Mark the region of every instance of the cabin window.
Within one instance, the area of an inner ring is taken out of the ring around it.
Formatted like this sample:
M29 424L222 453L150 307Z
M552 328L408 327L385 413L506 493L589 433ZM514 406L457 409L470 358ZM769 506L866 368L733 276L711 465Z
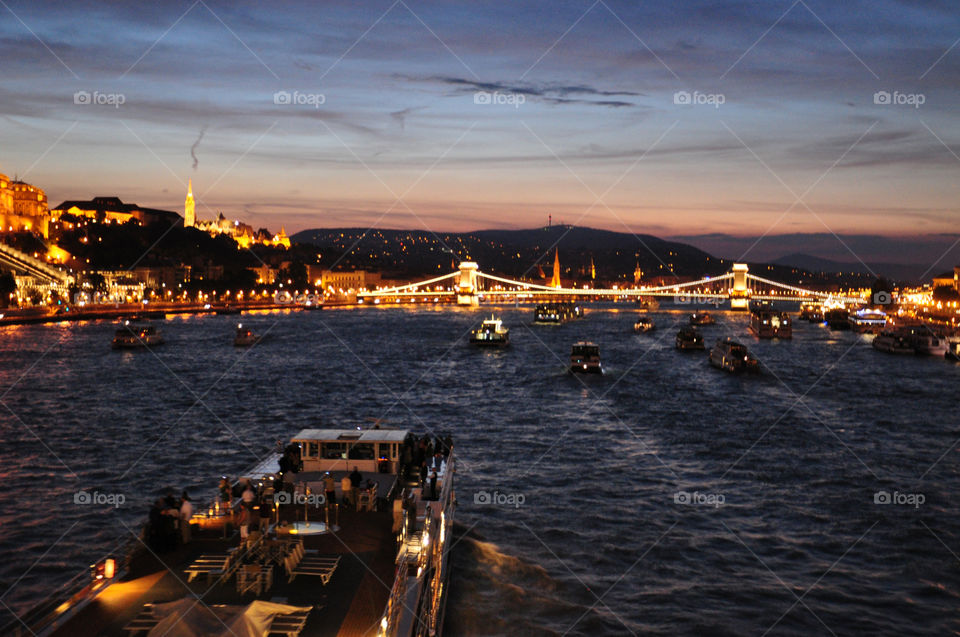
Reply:
M319 442L307 442L306 444L305 457L310 458L317 458L319 451Z
M374 459L375 455L373 445L369 443L358 443L351 446L348 455L349 459L363 460L368 459Z
M344 458L347 450L345 443L333 442L327 442L322 444L322 457L325 459L339 459Z

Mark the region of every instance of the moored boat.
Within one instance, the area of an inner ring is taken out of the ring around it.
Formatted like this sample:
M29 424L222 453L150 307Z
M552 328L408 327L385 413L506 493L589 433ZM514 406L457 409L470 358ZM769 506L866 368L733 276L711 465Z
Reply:
M948 341L947 346L947 350L945 354L946 358L953 361L960 361L960 341Z
M891 330L883 330L880 334L876 335L871 344L873 348L883 352L897 354L914 354L915 350L914 346L909 340L908 335L902 330Z
M469 342L474 345L484 347L503 347L509 345L509 328L503 326L501 319L491 316L490 319L486 319L482 322L481 326L471 331Z
M917 355L924 355L944 357L948 350L948 344L945 338L938 335L926 325L919 325L917 326L910 326L906 328L908 340L913 346Z
M574 373L603 373L600 357L598 345L591 342L579 341L572 346L569 370Z
M792 339L792 323L789 315L785 312L777 312L770 310L756 310L751 313L750 329L758 338L765 339Z
M715 367L733 373L747 372L752 373L759 373L759 361L748 351L747 347L727 336L727 339L719 339L709 353L709 362Z
M683 327L677 332L675 343L678 350L704 350L705 347L702 335L697 331L695 327Z
M802 304L799 319L811 322L822 322L824 319L824 312L822 303L818 302L807 302Z
M887 316L883 311L864 308L849 314L848 319L852 330L859 333L867 333L878 334L884 331L887 321Z
M839 331L848 330L850 329L849 316L849 311L843 307L835 307L825 311L824 315L824 319L831 330Z

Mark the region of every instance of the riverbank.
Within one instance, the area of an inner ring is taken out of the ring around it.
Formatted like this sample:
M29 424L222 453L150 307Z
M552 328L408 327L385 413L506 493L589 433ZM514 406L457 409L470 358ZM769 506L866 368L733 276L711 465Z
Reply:
M138 303L103 305L79 307L33 308L13 308L0 311L0 326L99 320L144 319L161 319L170 314L239 314L243 312L256 311L288 310L295 311L311 311L320 310L324 307L348 307L356 304L349 302L328 302L321 305L310 305L255 301L226 304L196 303L160 303L142 304Z

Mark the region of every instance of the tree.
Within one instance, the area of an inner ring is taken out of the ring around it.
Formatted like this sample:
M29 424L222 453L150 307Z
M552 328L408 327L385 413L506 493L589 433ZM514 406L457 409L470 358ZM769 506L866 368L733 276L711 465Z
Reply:
M17 291L16 281L12 273L8 272L3 272L0 276L0 307L9 307L11 300L11 294L13 294Z
M952 301L960 301L960 293L952 286L946 285L942 285L936 287L933 291L932 296L933 300L945 302Z

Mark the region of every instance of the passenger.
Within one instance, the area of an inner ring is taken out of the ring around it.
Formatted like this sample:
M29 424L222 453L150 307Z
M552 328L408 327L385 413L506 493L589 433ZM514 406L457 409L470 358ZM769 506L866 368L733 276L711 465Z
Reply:
M353 505L354 501L353 496L353 489L352 482L348 474L341 479L341 489L343 504L348 507Z
M335 490L335 481L329 472L325 472L323 479L327 507L336 503Z
M349 476L352 487L352 496L354 504L358 503L359 490L362 485L363 480L362 475L358 470L358 466L354 466L353 472Z
M245 504L241 504L239 514L239 521L241 541L245 542L249 534L249 527L251 520L251 511Z
M452 437L448 434L444 439L443 452L444 458L448 457L451 451L453 446L453 442Z
M256 495L253 487L249 479L245 479L245 486L243 491L241 497L243 504L249 508L252 508L253 503L256 499Z
M157 499L150 509L149 513L148 546L156 552L163 552L163 499Z
M438 476L435 470L431 475L430 480L430 500L436 500L440 497L437 491Z
M268 532L273 512L273 497L269 496L265 493L261 495L259 503L259 518L258 527L260 532L265 535Z
M232 499L232 488L227 476L222 476L219 485L218 485L220 500L223 506L229 511Z
M426 481L428 474L428 469L427 465L425 461L420 463L419 476L419 480L421 489L425 487Z
M190 522L193 515L194 509L190 499L186 491L181 494L181 503L179 511L179 519L182 544L187 545L191 540L191 529Z

